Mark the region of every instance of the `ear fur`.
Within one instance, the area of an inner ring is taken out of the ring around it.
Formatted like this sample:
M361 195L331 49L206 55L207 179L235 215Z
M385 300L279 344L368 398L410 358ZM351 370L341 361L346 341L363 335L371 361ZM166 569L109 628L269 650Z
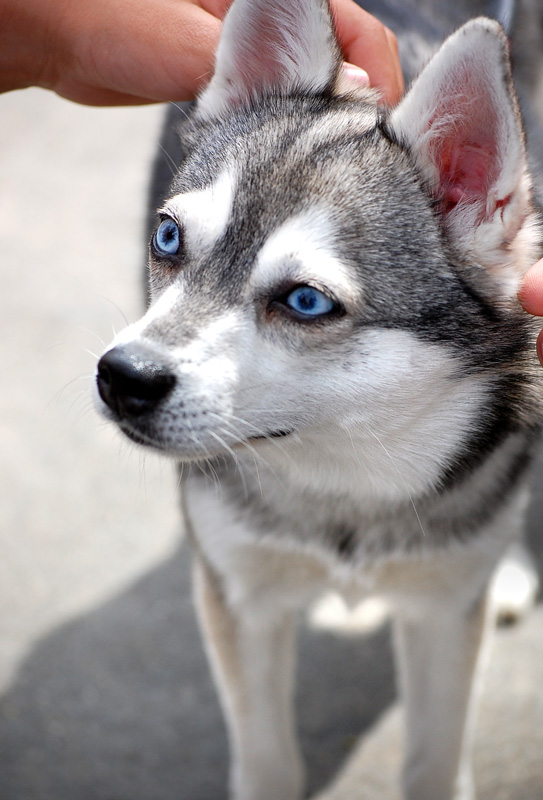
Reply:
M535 248L537 236L532 219L530 181L527 169L523 130L511 75L507 40L499 24L480 17L469 22L448 38L414 83L408 94L390 116L390 126L400 140L407 142L438 206L452 241L480 265L487 268L513 291L519 276L536 257Z
M233 106L271 91L285 93L299 90L316 93L333 84L341 68L341 54L336 38L332 18L327 0L235 0L226 16L216 58L216 68L212 80L198 100L197 115L206 118L220 115Z

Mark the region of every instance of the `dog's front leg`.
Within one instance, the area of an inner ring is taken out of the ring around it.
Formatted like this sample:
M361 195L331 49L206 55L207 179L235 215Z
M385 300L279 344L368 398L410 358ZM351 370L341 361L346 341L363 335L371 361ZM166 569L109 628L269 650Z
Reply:
M474 800L470 759L470 731L474 717L473 687L475 670L486 618L486 602L483 598L467 609L460 606L458 597L441 598L436 602L429 602L420 613L400 613L396 619L396 637L399 660L401 685L406 711L407 743L403 782L406 800Z
M205 564L196 565L196 593L198 609L208 651L229 731L231 754L231 796L233 800L300 800L303 794L304 773L294 731L293 706L294 653L294 627L292 615L284 610L273 614L268 607L266 613L256 613L253 607L234 611L228 606L218 581Z

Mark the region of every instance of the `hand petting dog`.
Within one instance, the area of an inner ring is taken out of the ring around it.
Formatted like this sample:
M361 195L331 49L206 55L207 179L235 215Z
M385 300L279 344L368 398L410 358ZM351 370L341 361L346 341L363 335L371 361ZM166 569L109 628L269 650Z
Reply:
M162 101L180 101L192 99L211 77L215 50L220 36L221 22L230 4L230 0L119 0L115 3L105 0L8 0L0 0L0 91L36 86L47 88L72 101L90 105L128 105ZM365 70L373 87L381 91L384 102L392 106L398 101L404 89L395 34L351 0L334 0L333 5L339 39L347 61ZM365 81L363 73L358 80Z
M518 295L521 304L525 311L535 316L543 317L543 259L541 259L526 273L521 284ZM540 363L543 365L543 329L539 335L537 341L537 351Z

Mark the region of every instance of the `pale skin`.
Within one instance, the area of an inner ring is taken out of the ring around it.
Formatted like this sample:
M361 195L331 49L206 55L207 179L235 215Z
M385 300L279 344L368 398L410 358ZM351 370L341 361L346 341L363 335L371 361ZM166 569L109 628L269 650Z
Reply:
M518 295L521 304L525 311L536 316L543 317L543 259L541 259L526 273L520 287ZM540 362L543 367L543 329L539 335L537 341L537 351Z

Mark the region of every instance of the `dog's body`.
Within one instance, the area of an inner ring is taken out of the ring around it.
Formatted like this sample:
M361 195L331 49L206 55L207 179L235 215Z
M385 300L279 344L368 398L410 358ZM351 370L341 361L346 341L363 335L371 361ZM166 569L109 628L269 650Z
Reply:
M506 547L520 535L526 496L525 475L540 414L541 381L534 351L535 330L514 299L520 276L539 255L540 232L532 204L521 127L509 73L506 41L498 26L486 19L471 23L449 39L396 110L383 114L371 93L354 91L344 80L327 6L319 0L236 0L225 23L215 76L199 101L185 140L185 159L165 201L151 247L151 308L143 319L118 336L99 364L98 383L102 409L131 439L198 466L183 468L186 510L196 555L199 610L231 736L234 800L294 800L302 796L303 778L292 718L293 612L331 585L354 599L373 592L388 598L395 612L401 686L406 705L408 733L404 788L408 800L466 800L472 796L468 757L471 686L484 624L487 585ZM402 40L405 53L417 53L413 37Z

